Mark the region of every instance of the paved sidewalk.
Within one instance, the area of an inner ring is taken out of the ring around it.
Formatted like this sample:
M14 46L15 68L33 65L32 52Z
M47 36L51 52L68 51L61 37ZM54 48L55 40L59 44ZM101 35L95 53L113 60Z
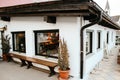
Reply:
M0 80L57 80L57 75L50 77L48 77L48 73L47 73L37 70L30 68L31 69L26 69L26 65L25 67L20 67L20 65L13 62L10 62L0 61Z
M113 49L111 52L112 53L108 55L108 58L104 58L100 63L90 74L90 76L88 80L120 80L120 65L118 64L117 63L118 48Z
M8 62L0 61L0 80L58 80L57 77L57 75L50 77L48 77L48 73L43 72L38 70L32 69L26 69L26 65L25 67L19 67L21 66L17 64L12 62ZM109 55L107 60L106 58L105 60L105 58L100 62L99 66L96 67L91 73L88 80L120 80L120 65L117 64L117 60L118 50L116 47L113 51L110 52L113 53Z

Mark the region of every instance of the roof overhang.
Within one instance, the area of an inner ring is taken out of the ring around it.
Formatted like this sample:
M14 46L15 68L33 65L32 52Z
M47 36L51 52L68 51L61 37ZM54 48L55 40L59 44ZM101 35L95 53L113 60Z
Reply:
M89 9L88 7L90 6L82 4L77 4L69 3L71 4L65 3L64 3L61 1L54 1L50 2L46 2L38 3L34 3L30 4L22 5L7 7L0 8L0 15L3 16L39 16L37 15L44 16L82 16L89 15Z
M67 3L63 1L50 1L50 2L34 3L30 4L20 5L8 7L4 7L0 8L0 16L11 16L9 17L16 16L83 16L85 20L93 21L92 20L92 19L97 17L98 16L98 12L102 11L100 12L104 13L102 15L102 21L98 24L100 25L114 29L120 29L120 27L115 23L114 23L108 15L94 2L79 2L79 1L71 3L72 2L68 3L70 2Z

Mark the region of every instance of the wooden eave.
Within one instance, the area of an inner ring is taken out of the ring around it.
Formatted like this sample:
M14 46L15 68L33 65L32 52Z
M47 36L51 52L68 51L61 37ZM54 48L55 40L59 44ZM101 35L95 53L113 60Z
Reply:
M47 3L49 2L43 3L37 3L22 5L8 7L2 8L0 8L0 16L33 16L31 15L35 16L39 16L37 15L41 16L45 16L49 15L54 16L83 16L91 14L89 12L89 6L81 4L71 4L63 3L59 1L54 1L56 2L51 2Z
M100 10L102 13L102 19L98 24L103 26L106 27L118 30L120 30L120 26L114 22L108 14L106 14L106 12L97 4L95 3L91 4L93 3L89 4L92 9L94 9L99 12ZM90 20L88 17L87 21L89 19ZM96 13L97 13L97 12L96 11ZM90 17L90 16L89 15L89 17Z
M102 11L103 15L102 13L102 20L99 24L103 26L115 29L120 29L120 27L116 24L107 16L106 15L102 9L93 2L83 2L69 3L65 3L61 1L52 1L50 2L36 3L21 5L14 6L8 7L4 7L0 8L0 16L11 16L9 17L16 16L81 16L85 17L86 20L90 20L97 17L98 16L98 12Z
M102 21L98 24L101 25L105 27L108 27L113 29L120 30L120 26L113 21L112 20L109 16L109 18L104 15L103 16Z

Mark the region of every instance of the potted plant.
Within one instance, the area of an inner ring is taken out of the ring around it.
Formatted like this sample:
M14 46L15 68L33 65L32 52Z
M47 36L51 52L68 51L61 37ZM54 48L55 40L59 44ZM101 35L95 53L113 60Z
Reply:
M59 77L63 79L68 79L69 75L69 69L70 71L69 64L69 58L67 46L66 42L65 42L63 38L62 42L60 39L59 53L58 61L59 69Z
M1 47L3 54L2 53L3 57L3 61L4 59L6 62L8 54L11 48L10 45L10 38L7 34L6 36L2 35L2 49Z

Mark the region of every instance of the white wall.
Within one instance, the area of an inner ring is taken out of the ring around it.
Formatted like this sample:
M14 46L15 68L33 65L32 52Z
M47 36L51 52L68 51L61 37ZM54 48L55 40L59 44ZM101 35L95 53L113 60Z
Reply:
M59 33L61 40L63 37L66 42L67 42L69 55L70 67L70 75L74 76L74 79L77 80L79 79L80 60L80 23L82 19L83 18L77 17L57 17L57 21L56 24L47 23L45 22L43 17L37 16L35 17L11 17L11 20L8 26L8 30L7 30L6 34L10 34L11 38L12 37L11 32L24 31L25 31L26 39L26 56L37 57L35 58L40 58L51 61L56 62L57 62L57 59L41 57L42 56L35 56L35 49L34 36L34 32L32 31L37 30L44 30L59 29ZM11 52L17 53L16 52L11 49ZM41 67L43 67L47 69L47 67L43 66ZM12 39L11 41L11 46L12 44ZM39 66L38 64L37 66Z
M58 23L60 26L59 25L61 38L63 38L64 36L64 38L67 42L68 48L69 54L70 52L70 58L69 56L70 62L70 67L71 75L75 77L73 78L77 80L78 78L79 80L79 75L80 71L79 73L80 69L79 71L80 67L80 32L79 34L80 30L80 18L79 17L77 18L67 18L67 19L62 17L58 19Z
M109 30L109 43L107 44L107 48L109 53L108 53L109 55L111 51L110 51L114 46L115 48L115 39L116 31L112 29L106 28L99 25L94 25L92 26L88 28L87 28L84 33L86 32L86 30L93 30L93 53L89 54L86 56L85 57L85 65L84 78L87 78L89 74L93 69L93 67L94 69L96 65L103 59L104 53L104 42L106 42L107 37L107 33ZM101 48L99 49L97 49L97 32L98 30L101 31ZM113 33L113 38L112 36ZM88 23L87 21L86 23Z
M56 62L57 62L57 59L50 58L46 58L41 56L36 56L35 53L34 33L33 31L36 30L44 30L59 29L60 39L65 38L63 39L67 42L69 55L70 67L70 75L75 76L70 80L80 80L80 30L81 26L82 26L88 23L87 21L82 21L84 20L80 17L57 17L57 23L55 24L47 23L45 22L43 17L37 16L35 17L11 17L11 21L6 23L7 22L0 22L1 23L2 23L2 26L6 24L8 25L6 34L10 34L11 38L12 37L11 32L24 31L25 31L26 39L26 56L29 56L34 57L51 61ZM115 42L115 32L114 30L102 27L99 25L95 25L93 26L86 29L88 30L93 30L93 53L87 56L84 54L85 55L84 62L85 60L84 69L84 79L87 78L87 77L92 70L95 66L103 57L103 48L104 44L103 44L106 40L106 35L105 35L108 30L111 37L112 31L114 38L112 42L111 39L108 45L108 48L109 50L114 46ZM102 46L101 49L97 50L97 40L96 42L97 36L97 30L101 30L102 34L101 45ZM84 32L84 36L86 36L86 30ZM85 43L86 39L84 37L84 45L85 45ZM11 49L11 52L17 53L16 52ZM43 66L41 67L48 69L47 67ZM11 47L12 45L12 38L11 40ZM85 48L86 46L84 46L84 52L85 52ZM109 37L110 39L112 38L110 37ZM40 65L35 65L38 66Z

